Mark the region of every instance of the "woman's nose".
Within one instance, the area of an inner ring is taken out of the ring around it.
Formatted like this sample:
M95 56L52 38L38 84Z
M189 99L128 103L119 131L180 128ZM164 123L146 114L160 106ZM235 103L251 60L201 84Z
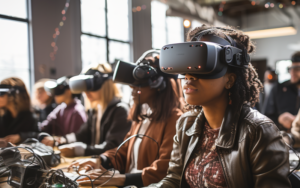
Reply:
M185 76L185 80L197 80L197 78L191 75L187 74Z

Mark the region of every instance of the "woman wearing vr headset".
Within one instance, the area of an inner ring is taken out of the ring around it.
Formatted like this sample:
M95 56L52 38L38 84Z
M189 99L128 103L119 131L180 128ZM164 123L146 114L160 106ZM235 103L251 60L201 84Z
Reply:
M95 66L91 66L83 71L82 74L71 78L69 82L70 88L73 93L80 93L84 92L85 100L85 106L87 110L88 118L86 123L84 123L78 131L68 134L64 137L57 137L56 141L60 144L67 144L59 147L62 154L67 157L82 156L88 156L101 154L107 150L117 147L122 141L131 126L131 122L127 120L128 114L128 105L122 102L121 101L121 93L111 79L112 69L108 63L102 63ZM54 144L50 142L49 145Z
M64 136L67 134L78 131L83 123L85 123L87 119L84 106L81 103L80 99L81 95L76 94L72 94L72 93L69 87L69 79L73 76L65 76L55 80L51 80L47 81L44 85L45 90L49 96L53 96L55 100L58 105L48 116L46 120L39 124L40 130L54 136ZM46 137L41 141L46 145L50 144L47 142L53 143L53 139L49 138L50 137Z
M172 67L169 72L176 72L185 75L184 83L184 93L188 104L187 112L181 117L176 126L177 132L174 138L174 144L167 176L159 182L148 187L172 188L179 187L224 188L261 187L284 188L291 187L288 176L289 170L288 149L282 139L279 130L272 121L252 108L258 100L262 85L255 70L251 64L248 54L254 51L255 47L249 37L240 31L229 28L219 28L203 25L190 31L187 38L188 43L172 44L163 47L161 55L161 67ZM181 53L186 53L186 59L183 63L181 59L170 59L172 55L179 58L176 54L181 47ZM198 66L190 65L197 59ZM216 54L210 57L206 54ZM191 56L196 53L201 55ZM210 67L214 67L211 72Z
M127 134L123 143L117 148L108 151L102 154L97 159L89 159L76 161L71 166L78 166L80 171L82 169L89 171L93 168L99 168L88 173L92 178L96 178L102 174L104 175L95 181L95 184L102 184L110 178L112 174L103 174L105 170L112 168L118 170L121 174L114 175L110 181L106 185L120 186L135 185L139 187L146 186L152 183L160 181L164 177L167 172L173 141L173 137L175 133L175 125L177 120L182 113L179 109L180 105L178 92L180 89L176 83L177 76L164 74L158 69L159 65L159 56L154 57L146 57L152 53L148 51L138 60L138 65L120 61L116 68L114 76L114 81L130 85L132 87L133 107L131 110L130 117L133 121L131 129ZM78 182L82 185L89 185L90 183L88 179Z
M34 95L32 100L32 104L34 111L34 113L38 121L38 122L42 122L47 119L47 117L55 108L57 106L53 97L48 95L44 88L44 84L51 79L45 79L45 78L37 81L34 85Z
M24 83L21 79L15 77L11 77L1 81L0 86L0 140L4 140L10 142L14 144L18 144L22 142L28 138L36 137L38 130L37 123L31 111L30 97L27 91L26 87Z

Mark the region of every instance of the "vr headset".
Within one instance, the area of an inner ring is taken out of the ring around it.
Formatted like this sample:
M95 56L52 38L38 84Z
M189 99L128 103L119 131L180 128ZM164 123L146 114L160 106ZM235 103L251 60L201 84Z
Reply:
M3 84L1 84L0 87L0 96L4 96L6 94L10 95L14 95L19 93L22 92L26 92L26 89L23 87L18 86L14 86Z
M110 74L105 73L101 73L100 71L92 69L89 69L85 74L79 75L71 78L69 84L72 93L77 94L81 93L84 91L96 91L100 89L105 81L111 79L113 73L108 73Z
M66 91L64 90L69 89L69 81L70 75L69 77L65 76L56 80L52 80L45 82L44 87L45 91L51 96L57 96L61 95Z
M166 86L165 77L170 77L176 79L177 77L178 76L170 75L166 74L160 71L159 67L155 68L155 65L159 66L159 60L156 55L154 59L154 61L150 59L145 59L151 54L160 54L159 50L152 49L147 51L138 59L136 63L131 63L123 61L119 61L116 66L115 71L113 77L113 81L116 82L128 85L139 87L143 87L150 86L151 88L155 88L159 90L160 91L164 90Z
M247 68L250 61L250 57L248 53L246 48L241 45L237 43L229 36L224 33L226 40L213 34L208 34L215 29L209 29L200 32L194 36L190 42L171 44L166 45L162 47L160 55L160 67L161 71L170 74L189 74L202 79L212 79L219 78L225 75L227 71L228 66L240 68ZM227 30L229 29L220 28L216 27L216 29Z

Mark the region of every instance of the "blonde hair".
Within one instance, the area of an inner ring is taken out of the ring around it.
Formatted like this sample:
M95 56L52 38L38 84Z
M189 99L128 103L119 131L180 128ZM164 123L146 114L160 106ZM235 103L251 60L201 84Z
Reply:
M1 81L1 84L6 85L14 86L18 86L24 88L25 90L25 92L20 92L16 93L13 95L8 95L8 103L9 105L12 104L17 112L18 114L21 110L22 111L30 110L31 107L30 102L30 97L25 85L23 81L20 79L16 77L11 77Z
M93 92L97 92L99 96L101 96L99 100L95 101L92 103L88 100L87 100L85 96L85 104L86 110L91 109L96 109L97 111L97 106L100 105L103 111L104 111L110 102L113 98L120 98L123 96L122 95L116 84L110 79L105 81L100 89ZM82 72L85 73L89 69L97 70L102 73L111 73L112 71L110 64L106 63L101 63L91 67Z
M36 98L35 94L36 95L35 91L36 93L36 91L41 88L44 89L44 84L48 81L53 80L48 78L47 78L43 78L39 80L34 84L33 90L34 92L32 94L32 102L31 100L33 107L39 107L41 105ZM51 96L48 97L50 98L46 101L46 105L52 104L50 103L53 101L53 97Z

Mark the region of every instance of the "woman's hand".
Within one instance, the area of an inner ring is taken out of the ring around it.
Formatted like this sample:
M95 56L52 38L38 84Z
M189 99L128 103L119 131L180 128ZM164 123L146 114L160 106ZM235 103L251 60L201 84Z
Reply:
M66 147L59 149L61 153L62 156L67 157L75 157L75 148L73 147Z
M104 170L102 169L107 170L101 166L101 162L99 158L90 158L88 159L81 159L74 162L69 166L69 171L74 167L75 167L79 170L76 171L80 172L81 170L85 170L85 172L96 169Z
M4 138L5 141L7 142L11 142L13 144L17 144L21 142L21 138L19 134L12 134L14 135L9 135L5 137Z
M290 129L292 125L293 120L294 122L295 116L287 112L286 112L282 114L281 114L278 119L278 122L284 126L285 128Z
M53 147L54 145L54 139L52 137L48 136L46 136L46 138L45 136L41 142L42 143L46 145L46 146L50 146Z
M46 138L45 136L41 142L46 145L49 146L53 147L55 143L55 147L56 146L63 144L66 144L67 141L66 140L64 137L56 136L52 137L50 136L46 136Z
M109 174L105 173L106 174L102 175L103 173L96 174L90 175L90 177L92 180L94 184L94 185L98 185L102 184L111 178L113 172L109 171ZM124 186L126 177L124 174L115 174L110 181L105 184L105 185L110 186ZM82 178L84 179L77 180L78 184L84 186L89 186L91 185L91 181L87 178ZM101 174L102 176L99 178L98 178ZM95 180L96 179L98 180Z

